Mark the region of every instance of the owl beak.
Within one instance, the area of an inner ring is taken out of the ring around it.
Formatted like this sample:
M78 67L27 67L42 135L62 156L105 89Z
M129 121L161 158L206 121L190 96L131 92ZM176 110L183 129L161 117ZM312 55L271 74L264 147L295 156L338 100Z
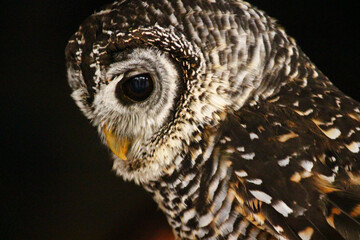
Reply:
M127 137L123 137L115 136L112 131L113 130L108 129L106 125L105 124L104 131L105 137L108 145L111 150L116 156L125 161L127 161L128 160L126 155L132 140Z

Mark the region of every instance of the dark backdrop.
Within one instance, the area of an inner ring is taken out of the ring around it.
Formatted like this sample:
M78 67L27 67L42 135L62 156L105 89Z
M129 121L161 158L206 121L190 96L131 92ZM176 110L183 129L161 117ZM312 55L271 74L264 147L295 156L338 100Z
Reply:
M147 233L160 231L166 224L163 216L146 192L132 183L125 183L110 170L112 165L107 149L101 145L95 131L81 114L69 96L70 92L65 75L64 50L67 40L75 31L84 18L102 5L112 1L88 0L69 1L33 0L21 1L10 0L1 2L0 42L1 66L0 78L1 114L1 130L0 134L1 152L0 183L0 239L52 239L56 240L83 239L93 240L116 239L146 239ZM254 4L265 10L272 16L278 19L320 69L341 89L359 101L360 33L358 9L353 5L356 1L302 0L270 1L252 0Z

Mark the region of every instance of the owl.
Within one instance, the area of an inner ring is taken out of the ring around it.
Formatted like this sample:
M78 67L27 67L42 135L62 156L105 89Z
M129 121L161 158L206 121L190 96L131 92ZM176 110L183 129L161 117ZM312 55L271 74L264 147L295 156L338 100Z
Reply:
M310 60L277 23L264 12L241 0L122 0L106 6L86 19L69 41L66 50L67 74L73 98L80 109L97 129L102 141L112 151L114 171L126 180L134 181L150 192L172 227L176 239L221 239L225 240L246 239L335 239L360 240L360 104L340 91Z

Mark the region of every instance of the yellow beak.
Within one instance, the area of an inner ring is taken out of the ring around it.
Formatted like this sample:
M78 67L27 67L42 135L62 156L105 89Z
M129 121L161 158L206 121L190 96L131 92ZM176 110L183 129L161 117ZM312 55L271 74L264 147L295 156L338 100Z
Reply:
M106 125L105 124L104 131L105 137L108 145L111 150L116 156L125 161L128 160L126 156L128 149L131 143L131 141L129 138L125 137L123 137L115 136L112 131L108 129Z

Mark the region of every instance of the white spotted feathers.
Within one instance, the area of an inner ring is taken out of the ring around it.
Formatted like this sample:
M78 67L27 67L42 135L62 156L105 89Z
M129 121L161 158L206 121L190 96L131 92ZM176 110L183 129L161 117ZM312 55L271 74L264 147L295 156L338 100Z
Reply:
M226 240L245 239L304 239L360 240L360 104L341 92L321 73L296 44L274 20L248 3L236 0L161 0L157 1L123 0L106 6L100 11L88 17L70 40L66 49L67 71L73 99L85 115L98 130L103 141L114 154L114 171L125 179L135 181L151 193L173 229L177 239L222 239Z

